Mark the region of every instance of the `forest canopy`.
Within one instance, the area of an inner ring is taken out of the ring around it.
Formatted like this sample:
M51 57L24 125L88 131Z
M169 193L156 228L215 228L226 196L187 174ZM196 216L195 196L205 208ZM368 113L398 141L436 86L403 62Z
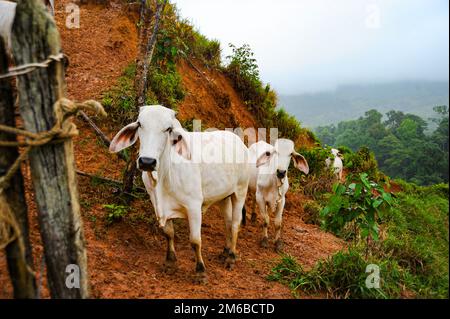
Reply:
M434 131L429 133L427 120L415 115L392 110L386 113L385 117L377 110L366 111L365 115L356 120L344 121L336 125L320 126L315 131L320 140L327 145L335 147L346 146L355 151L363 146L369 147L375 154L381 170L388 175L394 178L400 178L421 185L429 185L443 182L448 183L449 179L449 106L438 106L434 108L435 115L431 120L437 126Z

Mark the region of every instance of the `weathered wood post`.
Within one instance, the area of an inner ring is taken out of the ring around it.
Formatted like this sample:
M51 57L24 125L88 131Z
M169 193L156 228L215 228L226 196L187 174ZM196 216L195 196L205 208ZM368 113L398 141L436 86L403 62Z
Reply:
M14 291L14 298L36 298L36 284L34 276L29 270L33 266L32 253L29 238L28 225L27 206L25 198L23 178L19 169L4 190L4 194L8 208L15 218L17 225L20 230L20 236L10 243L5 247L7 258L8 268ZM15 127L15 118L13 92L10 79L0 79L0 124ZM19 154L17 148L9 147L0 147L0 177L7 173L8 168L12 166ZM4 74L8 73L8 62L7 53L2 39L0 36L0 74ZM0 141L16 141L16 136L0 132ZM0 207L0 209L8 209L5 207Z
M29 154L29 158L38 209L38 214L47 267L47 278L52 298L89 298L89 291L85 242L78 198L72 140L67 140L63 143L46 145L34 148ZM12 49L16 64L21 65L45 61L51 55L56 55L61 52L60 37L53 19L46 11L40 0L18 0L12 35ZM18 78L18 89L20 100L20 113L24 121L25 129L32 132L49 131L56 123L54 103L65 96L64 63L55 61L46 68L39 68ZM74 282L66 284L67 278L72 278ZM79 270L79 281L77 281L77 270ZM70 269L74 273L67 273Z

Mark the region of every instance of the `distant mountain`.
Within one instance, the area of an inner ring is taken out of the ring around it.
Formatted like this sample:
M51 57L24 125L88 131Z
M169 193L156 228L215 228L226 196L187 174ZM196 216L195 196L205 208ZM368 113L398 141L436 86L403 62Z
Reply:
M433 107L439 105L449 105L449 82L435 82L417 81L415 82L401 82L380 84L360 85L347 85L339 87L334 91L296 95L281 95L279 98L279 105L285 108L289 113L293 115L306 127L312 128L323 125L335 124L344 120L356 119L370 109L375 109L384 114L390 110L394 110L406 112L418 115L425 119L434 115Z

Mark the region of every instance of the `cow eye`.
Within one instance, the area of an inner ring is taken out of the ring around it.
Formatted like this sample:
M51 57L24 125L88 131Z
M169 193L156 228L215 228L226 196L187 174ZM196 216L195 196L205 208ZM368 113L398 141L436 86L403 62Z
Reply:
M173 127L170 127L166 129L165 132L172 133L173 129Z
M266 156L270 157L269 156L272 154L270 152L266 152Z

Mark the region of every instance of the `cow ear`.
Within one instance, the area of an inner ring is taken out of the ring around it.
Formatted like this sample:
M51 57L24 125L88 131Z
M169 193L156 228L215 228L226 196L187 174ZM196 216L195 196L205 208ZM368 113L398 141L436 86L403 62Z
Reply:
M185 129L179 128L174 128L170 134L170 141L174 148L177 153L181 156L187 160L191 160L191 155L190 148L188 144L188 140L186 135L186 131L183 130Z
M293 157L294 164L297 169L301 171L307 175L309 172L309 166L306 159L300 154L294 151L292 155Z
M119 152L128 147L132 145L137 141L138 137L137 131L140 125L139 122L135 122L126 126L120 130L112 140L109 148L110 152L115 153Z
M274 150L270 151L266 151L262 154L260 156L257 160L256 163L256 167L260 167L260 166L264 165L269 162L275 152Z

